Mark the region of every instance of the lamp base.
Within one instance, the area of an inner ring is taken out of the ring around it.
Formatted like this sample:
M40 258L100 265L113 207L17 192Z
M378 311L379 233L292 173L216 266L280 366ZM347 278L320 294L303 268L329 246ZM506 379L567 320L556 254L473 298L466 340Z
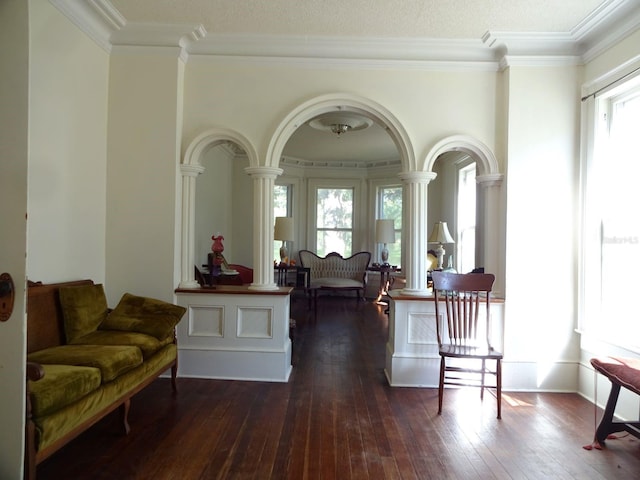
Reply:
M384 246L382 250L381 251L381 257L382 263L383 265L387 265L389 264L388 260L389 254L386 244L384 244Z
M282 245L279 251L281 263L286 263L286 262L288 259L288 252L285 245L285 242L283 241Z
M437 270L442 270L443 268L443 259L445 254L445 250L442 244L441 243L435 251L437 259Z

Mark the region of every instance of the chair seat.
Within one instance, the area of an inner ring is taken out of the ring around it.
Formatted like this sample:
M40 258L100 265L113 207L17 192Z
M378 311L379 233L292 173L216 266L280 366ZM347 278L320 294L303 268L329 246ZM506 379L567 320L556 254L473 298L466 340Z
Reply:
M458 345L446 344L440 346L439 353L441 356L454 357L476 358L499 359L503 357L502 353L492 348L463 345Z

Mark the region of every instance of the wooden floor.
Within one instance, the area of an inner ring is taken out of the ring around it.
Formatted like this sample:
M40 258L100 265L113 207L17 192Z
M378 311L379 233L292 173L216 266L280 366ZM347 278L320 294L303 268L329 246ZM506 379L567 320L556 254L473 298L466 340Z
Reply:
M311 323L305 302L295 301L291 313L298 323L294 336L294 371L288 384L272 383L179 379L179 393L173 396L169 381L161 378L133 399L130 414L131 432L127 437L120 434L117 414L109 416L39 466L38 479L316 479L640 479L640 442L632 436L607 441L608 449L588 451L581 447L592 442L596 413L589 403L575 394L504 393L502 421L495 418L495 397L487 394L481 403L477 390L446 390L443 415L437 415L437 389L389 388L383 372L388 321L379 305L361 302L356 309L354 299L321 298L317 324Z

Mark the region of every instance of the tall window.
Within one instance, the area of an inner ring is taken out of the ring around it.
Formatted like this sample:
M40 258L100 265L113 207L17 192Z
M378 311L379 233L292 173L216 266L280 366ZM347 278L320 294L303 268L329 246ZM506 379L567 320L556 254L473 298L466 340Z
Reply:
M403 190L401 186L385 186L378 189L377 207L378 213L378 218L385 219L394 219L395 243L386 245L389 252L389 263L393 265L401 265L401 250L402 240L401 236L402 228L402 196ZM383 248L379 244L376 248ZM380 258L379 251L376 258Z
M316 252L320 257L332 252L337 252L346 257L351 256L353 247L354 188L316 188Z
M640 200L640 137L638 127L640 123L640 77L636 77L634 86L621 87L601 96L596 102L596 134L591 168L587 170L586 219L587 229L585 255L585 301L584 310L587 321L582 326L597 334L599 338L640 352L640 319L636 309L630 307L631 301L637 293L637 274L640 270L640 216L637 211Z
M292 187L289 185L274 185L274 217L282 217L291 216L291 199ZM282 245L282 241L274 241L273 250L273 259L279 261L280 257L280 248Z
M473 162L468 165L461 168L458 172L457 225L457 237L456 241L457 255L457 270L464 273L469 272L476 267L475 251L476 225L476 163Z

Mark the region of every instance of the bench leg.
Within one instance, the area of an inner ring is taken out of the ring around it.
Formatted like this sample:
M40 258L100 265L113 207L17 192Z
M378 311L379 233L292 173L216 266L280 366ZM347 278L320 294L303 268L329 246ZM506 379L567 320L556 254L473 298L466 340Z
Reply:
M595 437L598 442L603 445L608 435L617 431L624 430L624 428L617 427L614 425L613 418L617 401L621 386L618 384L612 383L611 389L604 413L596 432Z

